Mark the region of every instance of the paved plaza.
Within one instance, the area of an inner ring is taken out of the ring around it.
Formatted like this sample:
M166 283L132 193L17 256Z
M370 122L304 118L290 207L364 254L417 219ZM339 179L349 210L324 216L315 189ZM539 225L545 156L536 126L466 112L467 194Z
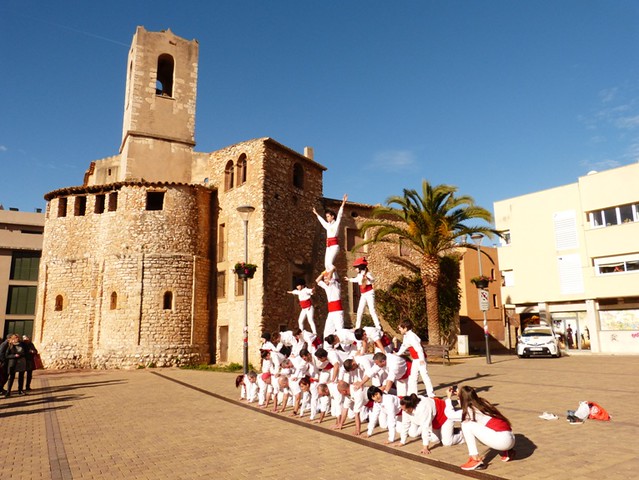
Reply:
M517 439L517 460L503 464L495 451L486 451L487 470L465 473L458 468L468 457L465 445L447 448L435 447L429 456L419 455L420 439L402 448L385 447L386 433L378 430L370 439L354 437L352 423L341 432L332 432L333 418L318 426L239 403L234 383L235 374L176 369L53 371L36 371L31 395L0 400L0 419L3 435L0 462L4 479L308 479L371 478L451 479L460 477L522 479L633 479L639 470L637 395L639 391L639 356L576 355L557 359L521 359L511 356L494 356L491 366L482 358L453 359L450 366L431 361L429 371L438 395L445 395L445 389L452 384L469 384L498 406L512 422ZM580 400L597 401L614 416L611 422L588 421L582 425L571 425L565 420L566 410L576 409ZM537 418L544 410L558 414L560 420L550 421Z

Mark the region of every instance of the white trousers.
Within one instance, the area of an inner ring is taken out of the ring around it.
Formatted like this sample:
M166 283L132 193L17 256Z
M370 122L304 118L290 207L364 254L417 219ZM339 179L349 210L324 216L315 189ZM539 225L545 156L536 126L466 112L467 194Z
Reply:
M408 378L408 395L413 393L418 394L418 379L420 375L425 386L427 396L434 396L434 391L433 386L427 371L426 363L418 359L413 359L412 364L411 371Z
M339 250L339 245L334 245L326 247L324 265L325 263L325 271L331 271L334 267L334 261L336 257Z
M381 325L375 309L374 300L374 289L367 292L362 294L361 294L359 302L357 311L356 324L356 328L360 328L365 307L368 306L369 313L371 316L375 325L379 329L381 329Z
M332 312L329 312L327 316L326 321L324 328L323 338L331 334L335 333L338 329L342 329L344 324L343 311L336 311Z
M507 451L514 447L515 443L515 438L512 431L495 431L486 426L473 421L463 421L461 426L464 439L468 447L469 455L478 455L477 440L490 448L501 451Z
M447 447L464 443L464 438L462 432L460 431L456 433L454 431L454 421L449 419L442 425L441 429L433 429L433 432L438 438L441 442L443 446Z
M304 330L304 320L307 319L310 327L313 334L316 334L316 326L314 322L314 307L313 306L301 309L298 319L298 326L300 330Z

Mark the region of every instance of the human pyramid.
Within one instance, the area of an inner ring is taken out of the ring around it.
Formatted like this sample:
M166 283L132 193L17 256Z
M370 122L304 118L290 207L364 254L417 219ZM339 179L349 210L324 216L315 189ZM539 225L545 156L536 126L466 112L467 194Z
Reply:
M314 213L327 232L324 271L316 278L316 284L326 291L328 311L322 338L317 336L311 297L315 290L301 283L289 293L297 295L301 309L296 330L262 334L260 352L262 363L260 375L253 371L237 377L236 386L241 389L240 399L267 409L271 404L274 412L284 413L291 406L290 415L321 424L327 414L335 418L333 429L342 430L349 419L354 421L354 435L362 435L362 423L367 422L366 436L370 437L378 426L388 432L386 444L400 447L407 444L409 437L422 437L421 454L430 454L430 445L440 444L445 447L466 443L471 457L461 468L465 470L482 469L486 467L478 453L477 440L492 448L502 451L501 461L513 460L515 438L508 420L488 401L479 397L470 386L448 388L446 399L436 397L427 369L427 363L421 341L409 320L400 321L399 330L403 337L401 344L395 348L389 336L383 331L375 310L373 285L374 280L365 258L358 258L353 265L359 272L355 277L343 277L346 281L358 283L361 295L354 329L344 328L340 281L335 269L334 261L339 249L337 234L347 196L345 194L338 212L327 210L323 219L314 208ZM375 326L361 326L363 312L367 306ZM418 393L419 376L425 387L424 396ZM455 409L452 398L458 394L461 409ZM303 329L305 319L311 331ZM461 422L461 429L455 427L455 422Z

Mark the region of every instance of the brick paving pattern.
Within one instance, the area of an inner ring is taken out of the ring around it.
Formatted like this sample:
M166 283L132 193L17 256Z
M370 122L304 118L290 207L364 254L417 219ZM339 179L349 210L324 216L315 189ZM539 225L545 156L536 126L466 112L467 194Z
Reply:
M493 365L486 365L484 358L452 359L452 365L429 364L429 372L439 396L452 384L468 384L478 389L480 394L499 406L513 424L517 440L517 460L507 463L500 462L497 451L485 451L488 470L464 473L457 467L468 459L466 447L434 448L429 456L419 455L419 439L400 449L383 445L386 435L378 430L371 439L352 437L352 423L339 433L331 430L333 418L318 426L238 403L233 374L173 369L97 371L36 372L30 396L0 399L0 418L3 434L3 448L0 459L4 479L247 479L294 479L307 477L315 480L388 476L392 472L405 478L451 479L455 478L556 479L633 479L639 469L639 454L635 443L639 426L635 413L639 379L639 356L577 355L558 359L519 359L509 356L493 356ZM596 400L614 416L611 422L588 421L582 425L570 425L565 419L566 410L576 408L581 400ZM537 418L544 411L554 412L560 418L553 422Z

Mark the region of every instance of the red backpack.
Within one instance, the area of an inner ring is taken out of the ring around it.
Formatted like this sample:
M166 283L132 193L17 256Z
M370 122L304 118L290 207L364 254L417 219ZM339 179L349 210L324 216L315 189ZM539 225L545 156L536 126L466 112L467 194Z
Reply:
M611 416L609 414L605 409L595 402L589 401L588 404L590 408L589 419L599 420L603 421L607 421L611 420Z

